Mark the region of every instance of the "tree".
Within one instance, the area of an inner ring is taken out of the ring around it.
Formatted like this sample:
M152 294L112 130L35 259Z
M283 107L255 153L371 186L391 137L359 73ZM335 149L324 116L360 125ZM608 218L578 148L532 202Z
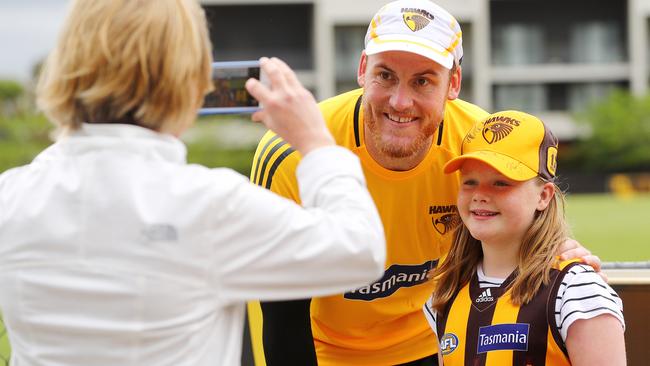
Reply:
M650 96L636 97L626 92L616 91L602 102L589 106L586 111L578 115L578 121L587 125L591 132L589 136L577 142L573 150L569 153L568 160L575 166L588 171L613 172L650 171Z
M23 95L24 91L23 87L20 83L10 80L0 80L0 115L4 115L8 111L17 111L18 102L19 98Z

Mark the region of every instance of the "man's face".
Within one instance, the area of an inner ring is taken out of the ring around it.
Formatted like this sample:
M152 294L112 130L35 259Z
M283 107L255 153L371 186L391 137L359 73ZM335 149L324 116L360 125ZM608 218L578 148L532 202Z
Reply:
M390 51L367 56L363 54L360 64L358 78L359 85L364 88L363 100L365 129L366 133L365 142L369 149L380 155L379 160L386 159L390 161L416 159L416 164L424 158L431 145L433 136L444 116L444 107L447 99L454 99L458 94L460 87L460 72L451 74L449 70L429 59L413 53L398 51Z

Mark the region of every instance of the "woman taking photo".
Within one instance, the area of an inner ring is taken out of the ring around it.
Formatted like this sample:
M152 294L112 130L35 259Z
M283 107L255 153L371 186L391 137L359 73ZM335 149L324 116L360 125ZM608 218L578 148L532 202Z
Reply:
M38 88L38 105L58 128L61 136L29 165L7 171L0 176L0 306L12 345L12 365L239 365L245 302L250 299L280 300L333 294L364 285L382 275L385 255L383 228L366 187L358 160L351 152L335 146L311 94L299 83L294 73L280 60L263 58L260 65L270 78L270 87L249 79L246 87L265 107L252 117L276 132L304 156L296 174L301 188L302 207L249 183L246 178L229 169L211 169L186 163L186 149L178 137L192 124L211 84L211 50L204 13L196 0L74 0L57 45L47 60Z

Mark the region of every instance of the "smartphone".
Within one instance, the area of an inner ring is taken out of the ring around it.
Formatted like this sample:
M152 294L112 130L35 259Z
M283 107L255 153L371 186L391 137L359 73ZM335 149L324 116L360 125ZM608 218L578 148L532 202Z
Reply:
M203 106L199 111L199 115L228 114L248 114L259 110L261 106L258 101L249 94L245 87L245 83L250 78L254 78L266 83L266 77L262 72L260 66L259 61L255 60L249 61L237 61L215 62L212 65L212 79L214 87L213 91L206 95Z

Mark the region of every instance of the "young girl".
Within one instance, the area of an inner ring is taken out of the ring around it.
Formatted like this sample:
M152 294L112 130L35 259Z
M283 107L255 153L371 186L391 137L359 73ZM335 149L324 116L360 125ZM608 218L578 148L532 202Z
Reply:
M445 167L445 174L460 170L461 184L457 205L463 223L456 233L455 240L445 261L434 273L437 282L436 290L424 307L424 312L439 341L439 357L448 365L625 365L624 324L621 299L590 267L573 261L559 263L555 256L558 246L567 238L567 227L564 217L562 193L554 183L557 151L557 140L539 118L521 112L506 111L495 113L476 125L462 142L462 155L448 162Z

